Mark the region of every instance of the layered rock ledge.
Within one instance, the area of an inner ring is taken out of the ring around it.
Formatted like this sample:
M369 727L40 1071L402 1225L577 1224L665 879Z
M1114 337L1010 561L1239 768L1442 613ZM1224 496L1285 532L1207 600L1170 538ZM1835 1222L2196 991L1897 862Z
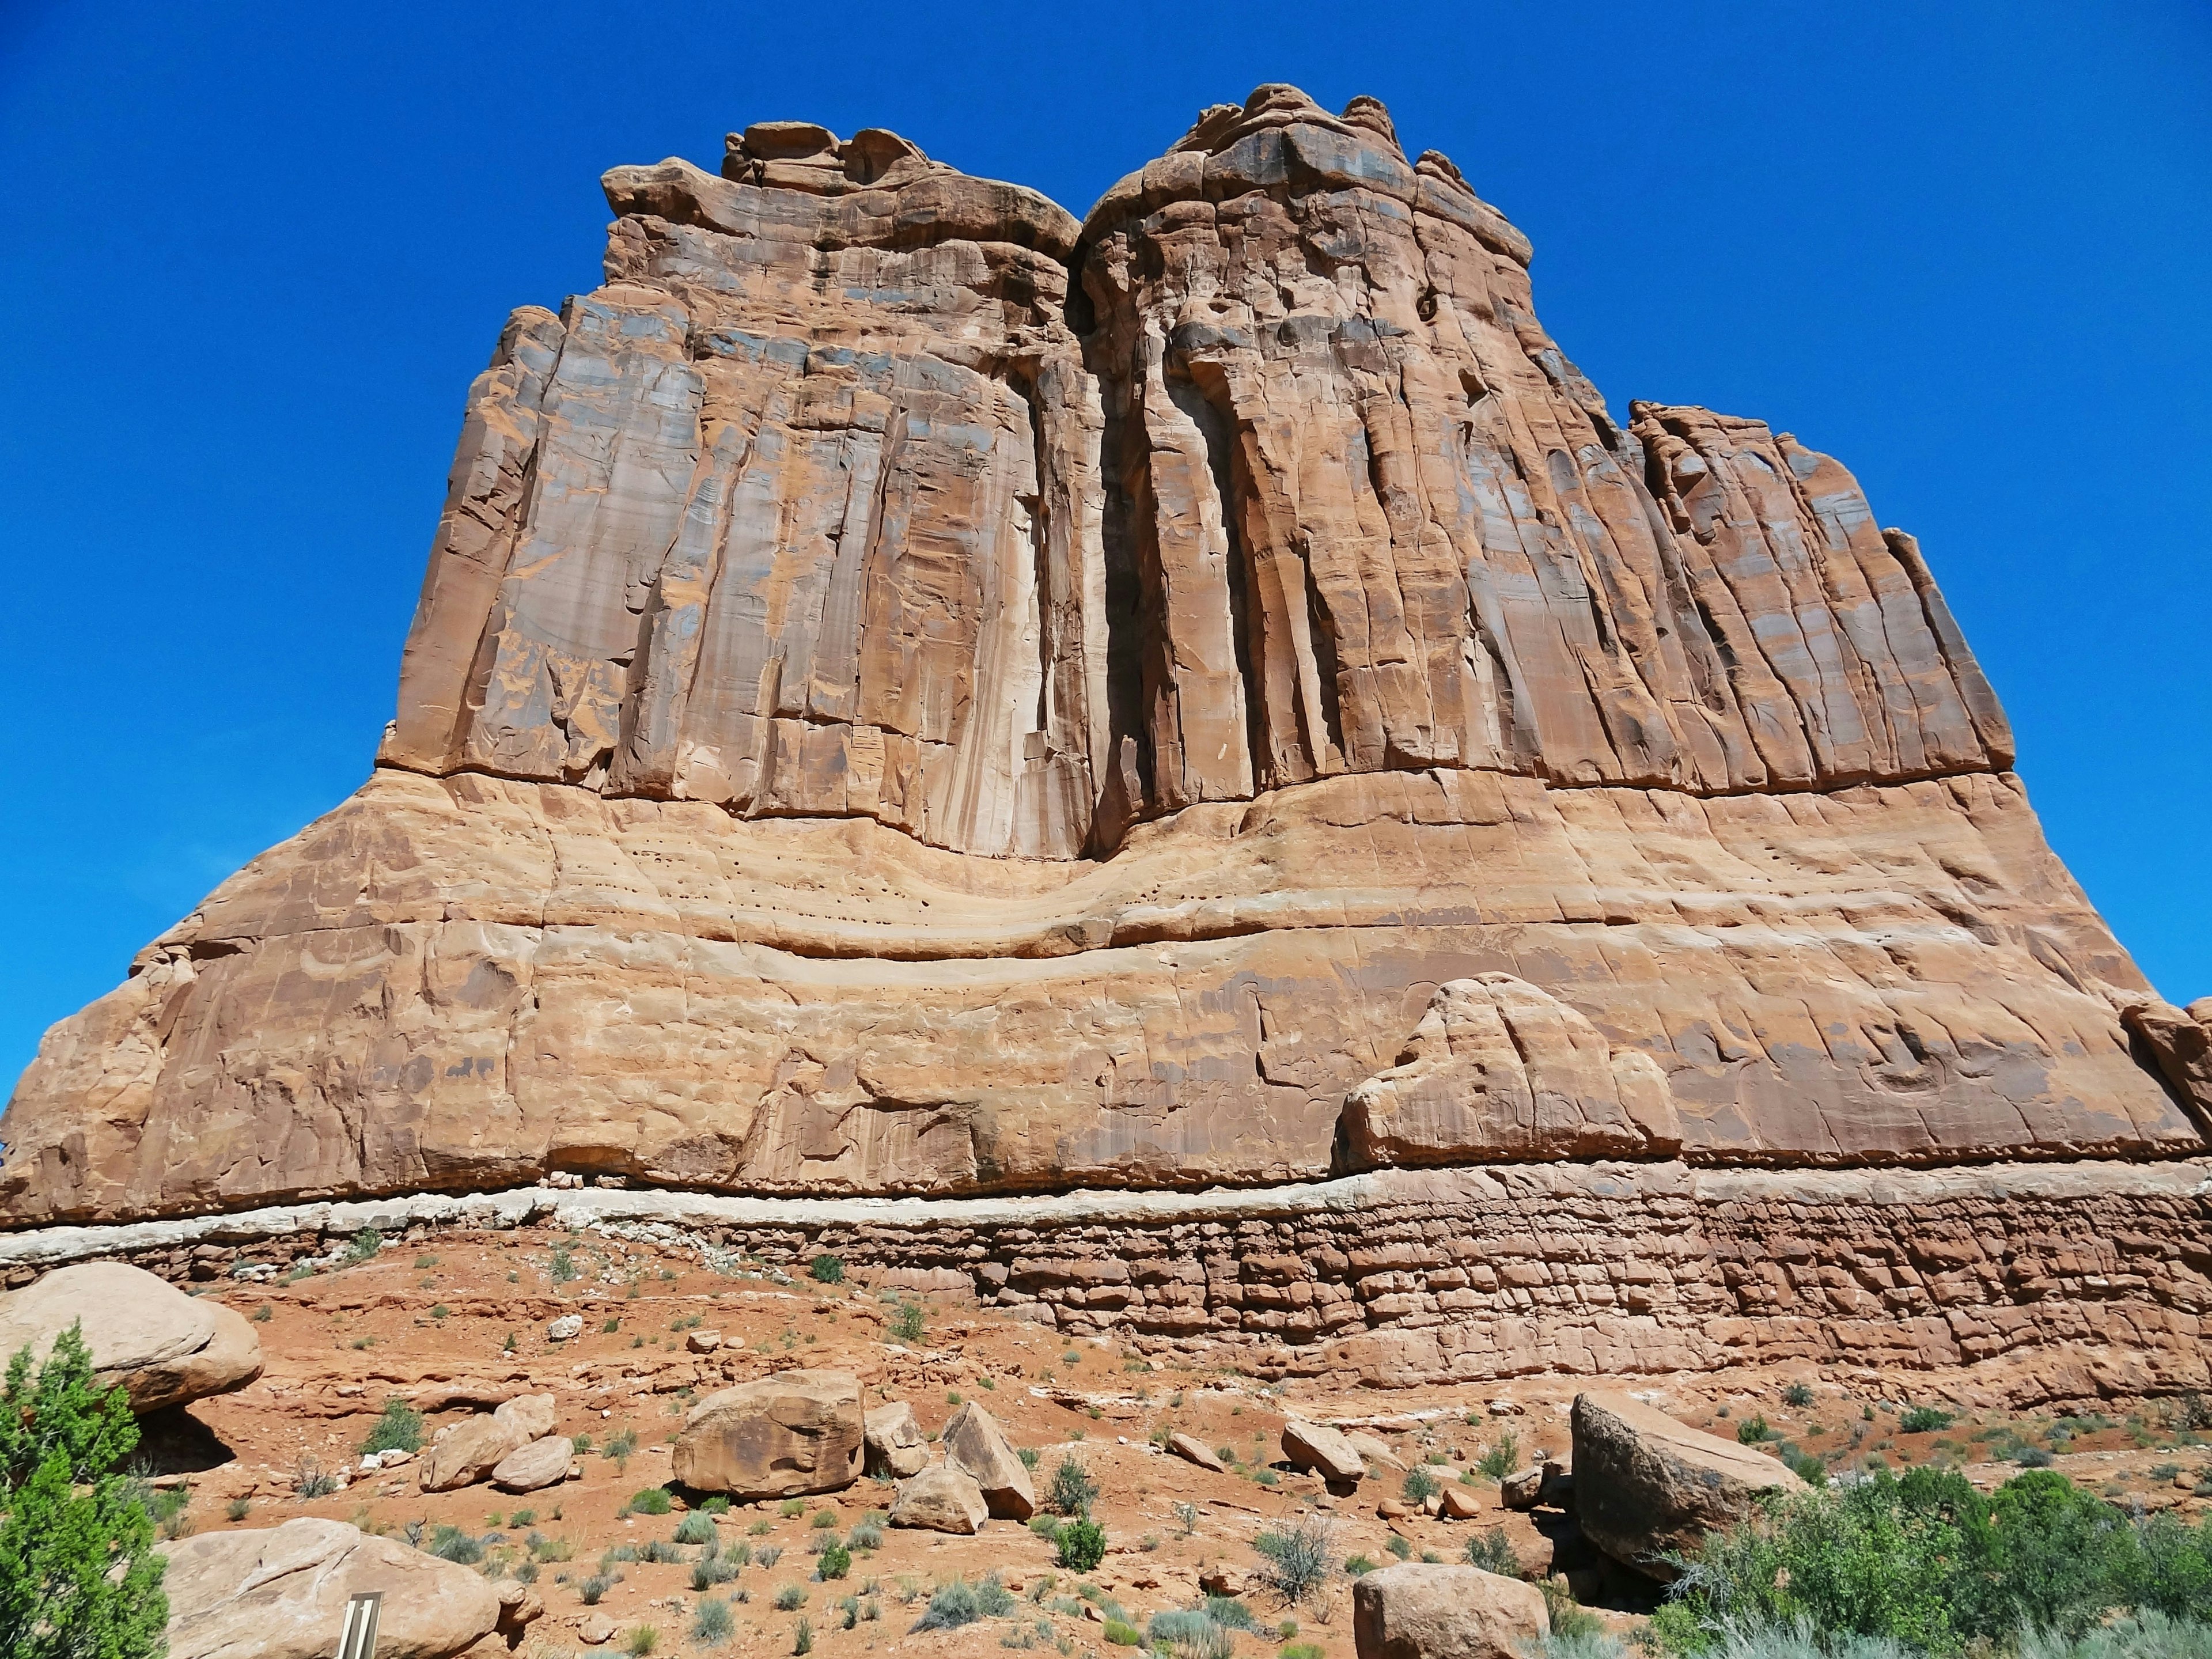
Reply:
M1622 1376L1788 1362L2000 1371L2005 1397L2027 1404L2170 1392L2212 1385L2212 1159L2166 1163L2076 1162L1932 1170L1775 1172L1620 1162L1384 1172L1240 1192L1077 1192L1045 1198L789 1200L662 1191L545 1188L271 1208L228 1216L0 1235L0 1270L15 1284L63 1261L114 1255L182 1280L258 1273L340 1249L365 1227L414 1245L447 1228L605 1227L799 1268L823 1250L900 1285L1012 1310L1073 1335L1114 1333L1142 1345L1231 1343L1261 1375L1329 1375L1386 1387L1554 1372Z

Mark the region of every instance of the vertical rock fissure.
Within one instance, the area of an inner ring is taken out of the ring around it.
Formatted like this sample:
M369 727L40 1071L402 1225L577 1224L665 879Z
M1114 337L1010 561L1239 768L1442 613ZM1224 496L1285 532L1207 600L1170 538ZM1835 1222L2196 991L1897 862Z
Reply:
M1243 691L1247 768L1255 793L1279 783L1268 745L1267 704L1257 670L1265 640L1255 638L1260 623L1252 605L1253 578L1246 542L1243 507L1250 489L1234 442L1235 416L1216 388L1194 377L1186 383L1195 395L1178 400L1198 429L1216 496L1225 546L1225 576L1234 657Z

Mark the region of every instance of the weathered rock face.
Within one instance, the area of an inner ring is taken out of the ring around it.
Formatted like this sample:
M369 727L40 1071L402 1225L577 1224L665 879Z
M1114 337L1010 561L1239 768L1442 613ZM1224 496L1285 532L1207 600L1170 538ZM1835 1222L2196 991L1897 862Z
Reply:
M1625 1395L1585 1394L1577 1396L1571 1413L1575 1511L1584 1536L1614 1559L1664 1581L1678 1576L1668 1556L1692 1552L1706 1535L1750 1518L1764 1494L1801 1490L1804 1483L1777 1459L1762 1452L1694 1430Z
M1353 1631L1357 1659L1522 1659L1550 1632L1545 1598L1534 1585L1468 1566L1403 1563L1364 1574L1353 1583Z
M260 1341L243 1316L222 1304L190 1297L151 1273L118 1262L95 1261L59 1269L27 1288L0 1297L0 1368L27 1346L35 1364L44 1361L58 1336L79 1323L100 1389L125 1387L133 1412L140 1413L244 1387L261 1375Z
M919 1422L909 1403L899 1401L866 1412L864 1420L866 1472L871 1475L902 1478L915 1475L927 1467L932 1454Z
M791 1371L718 1391L700 1401L687 1415L672 1460L674 1480L683 1485L744 1501L837 1490L851 1484L861 1474L865 1435L859 1382L851 1373L827 1370Z
M557 1170L775 1193L953 1193L1282 1182L1382 1165L1602 1157L1794 1165L2193 1154L2209 1089L2137 1021L2153 994L2045 844L2010 763L2005 722L1910 536L1881 529L1848 472L1758 422L1642 404L1622 427L1534 319L1525 241L1434 153L1409 161L1371 99L1334 116L1275 86L1218 110L1077 222L1035 193L952 173L890 135L769 123L734 138L720 178L677 161L611 172L607 285L553 313L518 311L475 388L378 772L353 799L241 872L138 959L126 984L51 1032L7 1113L0 1208L17 1224L238 1206L318 1194L506 1187Z
M383 1592L376 1653L384 1659L444 1659L463 1652L495 1630L502 1611L498 1592L477 1572L336 1521L301 1517L272 1529L212 1532L158 1546L168 1559L163 1589L169 1601L168 1651L172 1659L321 1659L332 1652L349 1597L368 1590Z
M963 1403L945 1423L940 1441L947 1465L975 1481L991 1515L1024 1522L1036 1512L1035 1490L1029 1472L994 1419L972 1401Z
M958 1534L972 1534L980 1531L990 1511L981 1489L974 1477L962 1468L941 1466L922 1470L903 1482L887 1516L890 1525Z

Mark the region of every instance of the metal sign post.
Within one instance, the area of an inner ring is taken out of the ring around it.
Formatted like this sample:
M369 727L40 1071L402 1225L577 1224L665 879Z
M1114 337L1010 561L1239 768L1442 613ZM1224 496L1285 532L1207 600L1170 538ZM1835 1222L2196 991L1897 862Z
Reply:
M337 1659L374 1659L382 1593L371 1591L352 1595L345 1610Z

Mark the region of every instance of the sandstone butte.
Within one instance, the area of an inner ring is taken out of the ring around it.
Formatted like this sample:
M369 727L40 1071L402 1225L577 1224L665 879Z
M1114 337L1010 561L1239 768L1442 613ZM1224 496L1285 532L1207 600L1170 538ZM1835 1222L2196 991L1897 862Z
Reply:
M474 386L378 764L354 797L234 876L137 957L125 984L51 1030L6 1112L0 1202L11 1228L180 1217L313 1199L507 1188L573 1175L703 1193L957 1200L1102 1189L1262 1188L1416 1166L1659 1165L1679 1175L1919 1165L1968 1183L1916 1188L1917 1226L1940 1228L1983 1166L2062 1163L2100 1241L2150 1235L2190 1287L2160 1291L2176 1352L2193 1343L2207 1189L2154 1201L2120 1176L2204 1155L2212 1006L2161 1003L2045 842L2017 776L2006 720L1910 534L1883 528L1844 466L1754 420L1639 402L1624 427L1536 319L1526 239L1434 151L1410 159L1374 99L1330 115L1291 87L1263 86L1110 188L1082 222L1031 190L963 175L891 133L771 121L731 136L719 174L678 160L611 170L605 285L552 311L517 309ZM1662 1276L1715 1271L1690 1248Z

